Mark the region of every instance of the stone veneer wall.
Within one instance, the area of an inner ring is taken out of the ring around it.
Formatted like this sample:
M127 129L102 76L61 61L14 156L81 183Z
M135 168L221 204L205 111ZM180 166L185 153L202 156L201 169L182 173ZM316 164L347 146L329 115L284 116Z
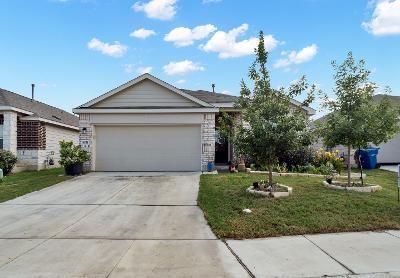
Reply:
M91 156L91 160L85 163L84 162L84 167L85 171L89 171L92 170L92 161L94 161L93 153L92 148L93 144L92 140L94 131L92 126L90 122L90 114L80 114L79 117L79 129L80 127L79 136L79 144L81 148L89 152L90 156Z
M8 150L15 154L17 154L17 113L10 111L7 111L3 112L3 149Z
M214 162L215 160L215 114L211 113L207 113L209 114L204 114L204 120L201 127L202 131L202 171L207 171L207 166L208 162Z

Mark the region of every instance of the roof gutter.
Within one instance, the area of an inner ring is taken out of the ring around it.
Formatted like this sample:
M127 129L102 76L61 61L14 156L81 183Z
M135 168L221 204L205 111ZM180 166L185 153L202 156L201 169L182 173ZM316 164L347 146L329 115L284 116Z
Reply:
M164 108L156 109L123 109L125 108L119 109L100 109L80 108L73 109L73 113L78 114L134 114L155 114L159 113L163 114L174 113L218 113L220 109L216 108L195 108L189 109L191 108L173 109L162 109Z

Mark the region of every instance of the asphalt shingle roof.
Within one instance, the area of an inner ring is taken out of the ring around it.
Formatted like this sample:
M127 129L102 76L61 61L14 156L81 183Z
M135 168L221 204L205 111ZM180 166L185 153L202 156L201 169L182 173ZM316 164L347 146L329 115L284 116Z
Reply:
M190 95L208 103L225 103L234 102L236 101L238 97L230 95L210 92L211 91L199 90L195 91L186 89L179 89L182 91Z
M10 106L31 112L38 117L68 125L78 127L79 125L79 118L70 113L63 110L46 104L35 100L33 101L29 98L0 88L0 106Z
M389 95L383 94L377 94L373 96L373 101L376 102L380 102L385 96L388 97L389 101L394 105L400 105L400 96ZM327 114L315 120L314 119L314 123L322 122L320 123L322 123L326 121L327 117L330 114Z

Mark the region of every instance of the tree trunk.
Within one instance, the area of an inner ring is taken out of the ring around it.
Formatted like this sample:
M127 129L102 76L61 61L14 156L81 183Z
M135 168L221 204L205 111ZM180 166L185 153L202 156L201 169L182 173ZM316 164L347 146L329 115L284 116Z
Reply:
M360 171L361 177L360 175L361 182L362 187L364 185L363 176L363 168L361 158L360 148L358 148L358 159L360 167Z
M349 187L350 187L351 179L351 161L350 163L351 157L350 158L351 152L351 147L349 144L348 148L347 159L348 160L347 163L348 163L347 168L348 176L347 185ZM346 186L346 191L347 189L347 188Z
M268 172L269 170L268 177L268 183L271 188L271 192L273 188L272 184L273 186L272 181L273 177L272 172L272 165L269 164L268 167Z

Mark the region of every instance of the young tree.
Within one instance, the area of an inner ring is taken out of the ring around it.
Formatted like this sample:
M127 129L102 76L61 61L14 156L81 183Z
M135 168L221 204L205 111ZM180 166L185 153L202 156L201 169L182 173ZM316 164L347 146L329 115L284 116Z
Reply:
M273 188L272 168L278 161L278 155L282 148L289 149L294 148L301 142L308 140L310 131L308 127L309 122L307 116L302 108L291 104L291 98L300 95L302 92L307 91L307 97L302 106L307 106L312 101L316 86L308 84L304 76L295 84L291 85L287 91L283 88L275 89L271 87L269 73L267 66L268 53L265 49L263 32L260 32L258 48L255 49L256 59L249 69L249 77L253 84L251 90L242 79L241 86L240 96L234 107L241 109L241 121L234 121L224 116L221 125L221 129L234 132L225 132L225 134L229 134L234 145L237 154L249 156L254 159L257 163L267 166L269 173L268 178L269 186Z
M352 148L357 149L364 148L371 143L378 145L391 139L399 130L399 109L393 107L387 98L383 98L381 102L377 104L373 102L373 96L377 88L376 84L369 81L370 72L365 68L365 60L355 61L351 52L349 52L347 57L343 63L339 65L334 61L332 64L335 71L334 77L335 83L333 90L336 96L336 100L329 100L325 94L325 105L328 109L330 113L324 122L320 123L319 132L326 146L331 147L342 145L347 147L347 164L348 177L347 186L350 186L351 172L350 156Z

